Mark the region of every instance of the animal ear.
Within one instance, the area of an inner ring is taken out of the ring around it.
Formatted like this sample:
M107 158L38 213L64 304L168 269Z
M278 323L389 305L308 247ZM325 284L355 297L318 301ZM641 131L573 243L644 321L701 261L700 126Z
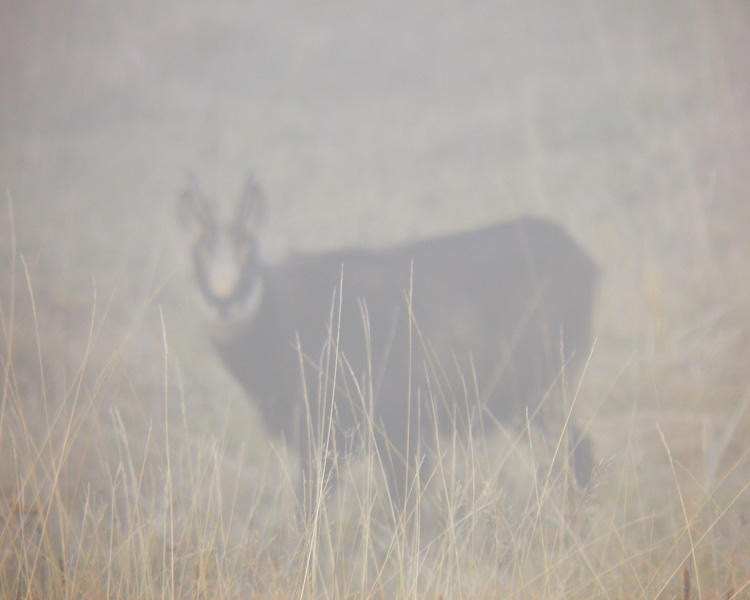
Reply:
M256 227L265 223L268 215L268 210L265 193L255 179L254 174L250 173L247 178L241 195L235 210L234 223L240 226L245 226Z
M183 229L194 232L199 231L203 231L212 226L215 220L211 207L202 192L196 177L191 173L189 177L191 182L182 193L179 198L177 204L177 218L178 222Z

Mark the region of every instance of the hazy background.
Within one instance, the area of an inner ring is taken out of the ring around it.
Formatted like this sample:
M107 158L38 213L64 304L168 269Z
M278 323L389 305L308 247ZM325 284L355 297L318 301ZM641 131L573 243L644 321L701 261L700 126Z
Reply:
M82 431L99 437L81 450L76 486L98 469L98 448L112 440L106 425L120 418L132 438L163 421L165 377L162 316L169 348L169 405L182 423L180 396L185 398L186 435L226 436L229 454L258 440L241 393L214 358L186 284L183 246L175 228L174 203L193 168L208 193L230 208L251 168L267 192L271 214L263 249L276 261L289 252L348 246L370 247L468 229L524 213L546 216L565 227L595 259L602 271L594 330L598 339L579 402L579 418L590 430L598 457L618 462L626 437L642 439L640 463L649 465L659 422L680 459L708 478L717 472L706 453L745 398L748 391L750 256L750 2L701 0L508 2L364 2L307 4L287 2L2 2L0 11L0 290L5 328L4 368L12 350L16 385L45 430L42 396L52 408L72 402L84 363L80 396L89 402ZM13 262L9 199L15 213L15 236L32 284L45 374L42 389L33 314L23 264ZM746 417L724 447L743 452L749 429ZM6 486L20 467L7 459L2 467ZM89 354L85 353L92 315L94 336ZM733 461L730 450L715 459Z

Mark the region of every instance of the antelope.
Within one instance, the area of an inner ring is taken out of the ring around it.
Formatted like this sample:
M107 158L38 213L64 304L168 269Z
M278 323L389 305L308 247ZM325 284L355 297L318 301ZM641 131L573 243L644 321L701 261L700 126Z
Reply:
M556 224L540 218L518 218L472 231L378 249L347 249L289 257L278 265L261 260L257 233L267 214L265 194L250 175L230 220L220 220L215 209L194 181L179 198L180 221L191 233L194 282L211 317L213 342L224 364L256 403L269 433L297 443L303 461L311 457L310 431L324 435L330 422L339 451L346 445L347 436L363 424L372 426L392 487L403 498L408 469L417 461L420 418L429 413L441 434L470 429L484 415L500 422L526 421L563 373L572 373L590 349L591 316L597 269L584 250ZM574 472L581 486L588 483L591 470L590 442L575 430ZM332 403L305 401L305 397L333 397Z

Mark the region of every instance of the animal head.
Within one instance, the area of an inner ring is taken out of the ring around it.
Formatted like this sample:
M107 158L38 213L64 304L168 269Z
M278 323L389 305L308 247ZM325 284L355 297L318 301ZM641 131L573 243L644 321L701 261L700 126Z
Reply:
M242 324L251 321L259 308L263 291L263 270L260 264L257 229L266 220L267 210L265 195L251 174L247 179L233 213L229 219L221 220L217 206L205 196L194 176L178 200L178 219L182 228L189 235L193 276L203 305L220 336L222 329L230 333Z

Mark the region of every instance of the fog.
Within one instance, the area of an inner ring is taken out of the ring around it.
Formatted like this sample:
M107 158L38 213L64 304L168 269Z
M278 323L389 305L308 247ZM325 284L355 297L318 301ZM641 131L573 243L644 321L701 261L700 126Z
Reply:
M592 438L595 456L616 473L626 452L636 466L647 466L665 438L686 467L711 481L743 451L741 442L721 426L735 419L748 385L750 217L750 3L729 1L397 2L295 4L290 2L5 2L0 5L0 295L5 335L3 365L13 356L16 386L32 414L29 433L43 437L49 424L39 398L55 410L81 395L94 399L84 418L111 424L91 427L106 448L110 426L143 440L173 417L192 435L222 437L230 456L266 457L268 444L245 394L216 358L188 281L187 248L177 229L174 205L192 175L227 214L251 170L267 195L270 220L260 236L265 261L282 265L288 255L344 248L375 248L470 230L526 214L557 223L591 256L600 269L593 324L594 350L582 371L576 417ZM79 450L71 490L106 477L89 449ZM14 487L20 466L2 459L2 487ZM718 438L721 453L704 452ZM644 470L657 483L664 472ZM737 436L748 430L746 413Z

